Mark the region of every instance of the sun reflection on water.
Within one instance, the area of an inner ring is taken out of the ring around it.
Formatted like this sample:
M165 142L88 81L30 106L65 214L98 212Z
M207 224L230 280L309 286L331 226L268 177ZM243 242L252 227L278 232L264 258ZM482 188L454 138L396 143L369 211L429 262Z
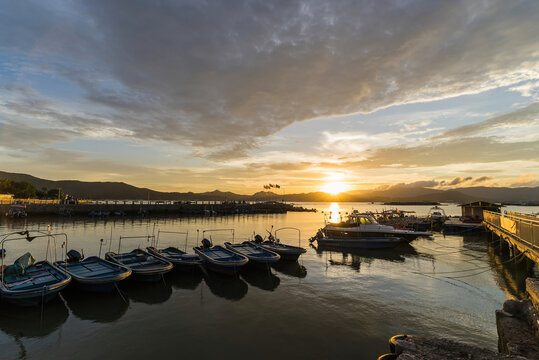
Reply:
M334 203L336 202L332 203L331 204L328 210L329 214L328 221L331 223L337 223L341 221L340 207L339 207L338 203Z

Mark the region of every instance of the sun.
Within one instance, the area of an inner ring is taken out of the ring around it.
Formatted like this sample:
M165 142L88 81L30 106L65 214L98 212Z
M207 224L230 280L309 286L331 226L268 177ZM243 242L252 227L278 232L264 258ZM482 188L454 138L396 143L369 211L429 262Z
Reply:
M348 187L345 183L339 182L333 182L325 184L322 188L322 191L334 195L345 191L349 188Z

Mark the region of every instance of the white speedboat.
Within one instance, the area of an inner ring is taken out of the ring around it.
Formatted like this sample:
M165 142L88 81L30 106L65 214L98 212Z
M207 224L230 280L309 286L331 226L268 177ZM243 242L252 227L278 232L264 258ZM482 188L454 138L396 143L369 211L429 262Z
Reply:
M357 210L347 216L345 220L337 223L330 222L323 228L319 230L316 236L311 239L311 241L317 241L320 246L328 246L358 248L389 248L394 247L402 243L408 243L421 236L426 237L432 236L432 233L396 229L391 226L385 225L381 225L369 214L360 214Z

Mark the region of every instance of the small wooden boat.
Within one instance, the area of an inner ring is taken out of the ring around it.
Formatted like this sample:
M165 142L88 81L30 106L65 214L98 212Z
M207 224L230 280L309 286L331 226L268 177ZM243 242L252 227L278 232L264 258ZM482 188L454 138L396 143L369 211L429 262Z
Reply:
M76 250L71 250L67 253L68 261L58 261L54 263L58 267L65 270L72 278L75 284L83 290L94 292L112 292L116 287L118 282L127 278L131 275L132 270L125 266L102 259L96 256L93 256L85 259Z
M53 299L56 295L68 285L71 280L71 276L66 273L47 261L39 261L25 269L24 273L14 278L7 278L3 280L0 287L0 291L2 298L16 305L25 306L37 306L42 303L46 303Z
M268 240L264 241L260 235L256 235L255 238L254 243L267 250L279 254L282 260L291 261L297 261L299 257L307 250L300 246L294 246L282 244L280 241L269 232ZM298 245L302 244L301 243L301 237L300 230L296 228L287 227L285 228L276 229L275 234L282 230L296 230L298 233Z
M202 241L202 246L194 247L194 250L203 261L205 267L212 271L213 271L229 275L236 275L243 266L247 264L249 260L248 258L219 245L213 246L210 240L204 238Z
M161 257L173 264L175 269L188 272L191 271L195 271L203 262L198 254L189 254L175 247L168 247L164 249L157 249L153 247L147 247L147 251L151 254L156 256Z
M164 274L170 272L173 268L173 264L164 259L151 254L139 248L135 249L130 252L121 253L121 242L125 239L145 239L148 241L153 236L132 236L124 237L120 236L118 243L118 251L117 253L110 251L111 242L109 245L109 250L105 255L105 259L117 264L122 265L132 270L132 278L136 280L148 282L153 282L161 280Z
M116 253L108 251L105 255L106 260L122 265L132 270L132 277L136 280L152 282L161 280L163 275L167 273L173 269L173 265L169 262L163 259L150 254L143 250L139 249L135 249L130 252L124 253Z
M3 299L16 305L25 306L37 306L48 302L54 298L63 289L68 286L71 280L71 276L63 270L46 260L36 262L29 252L15 260L14 265L4 266L4 256L1 257L1 271L0 294ZM39 233L35 236L31 236L29 231L6 234L1 242L2 254L5 241L20 240L24 240L31 241L39 237L48 237L50 246L50 239L54 237L54 244L56 244L56 240L55 236L60 235L67 237L65 234L47 234ZM25 236L15 238L11 237L13 235L20 235Z
M249 264L260 267L266 268L280 260L280 257L277 253L267 250L256 244L248 241L238 244L233 244L229 242L225 242L224 244L226 248L236 253L244 256L249 259Z
M188 232L163 231L159 230L154 246L146 247L147 251L151 254L162 258L172 263L175 269L186 272L191 271L196 271L203 262L197 254L188 254L176 247L169 247L162 249L158 249L158 244L161 233L166 233L183 234L187 236L185 240L187 245Z

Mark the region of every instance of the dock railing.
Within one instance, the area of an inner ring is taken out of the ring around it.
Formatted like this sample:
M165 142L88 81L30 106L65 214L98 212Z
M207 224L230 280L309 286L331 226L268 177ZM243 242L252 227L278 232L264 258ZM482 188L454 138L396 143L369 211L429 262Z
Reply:
M483 214L485 223L504 233L505 235L510 236L537 252L539 252L539 217L533 215L517 213L516 212L500 213L488 211L484 211Z

